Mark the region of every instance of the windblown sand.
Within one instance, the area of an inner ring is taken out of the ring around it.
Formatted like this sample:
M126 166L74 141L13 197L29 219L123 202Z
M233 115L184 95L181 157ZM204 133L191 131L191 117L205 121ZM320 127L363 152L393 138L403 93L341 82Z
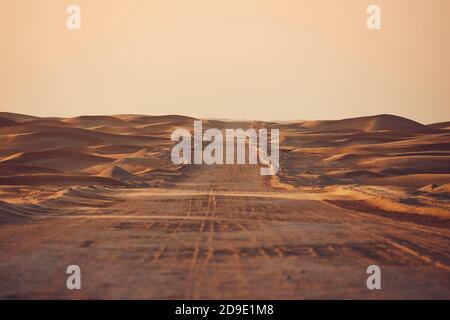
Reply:
M175 298L214 299L387 298L450 298L450 128L448 123L425 125L400 117L385 115L333 121L303 121L284 123L203 121L205 127L280 128L280 170L275 177L260 177L258 165L175 166L170 160L171 132L178 127L192 128L194 118L179 116L145 116L141 115L87 116L72 118L44 118L0 112L0 298L45 298L156 299ZM366 267L372 264L380 265L382 272L382 291L369 291L366 286ZM66 266L78 264L82 271L82 291L66 290Z

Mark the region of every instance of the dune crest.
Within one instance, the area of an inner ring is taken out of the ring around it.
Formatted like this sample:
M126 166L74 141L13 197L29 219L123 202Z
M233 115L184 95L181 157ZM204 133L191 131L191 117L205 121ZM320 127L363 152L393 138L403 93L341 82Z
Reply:
M317 121L307 121L302 123L303 127L309 130L320 131L339 131L344 132L349 130L353 130L366 132L377 131L402 131L414 133L421 133L434 132L433 128L428 127L417 122L401 117L393 115L383 114L384 115L369 116L339 120Z
M118 166L113 166L115 167L111 167L107 168L100 173L99 176L104 177L112 178L121 181L129 182L133 182L142 181L143 179L133 174Z

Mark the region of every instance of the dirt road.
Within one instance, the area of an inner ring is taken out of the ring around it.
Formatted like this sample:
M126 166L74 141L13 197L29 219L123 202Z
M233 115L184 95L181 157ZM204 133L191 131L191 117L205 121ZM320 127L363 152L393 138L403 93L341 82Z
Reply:
M269 178L259 176L259 166L235 165L231 166L199 166L184 170L182 177L162 188L142 189L101 189L89 191L89 197L67 198L59 212L48 211L37 219L0 226L0 298L38 298L163 299L167 298L222 299L258 298L271 299L330 298L450 298L450 231L446 227L428 226L412 221L401 221L346 209L334 205L334 200L350 200L333 194L272 189ZM82 291L66 290L66 267L72 264L80 265L82 275ZM366 288L366 268L373 264L379 265L382 272L382 289L371 291Z

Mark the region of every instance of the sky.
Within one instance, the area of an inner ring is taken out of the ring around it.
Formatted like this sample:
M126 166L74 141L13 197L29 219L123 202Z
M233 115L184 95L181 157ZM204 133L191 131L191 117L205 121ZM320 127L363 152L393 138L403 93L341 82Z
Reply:
M142 0L0 0L0 110L42 116L72 116L94 114L179 114L205 118L249 119L266 120L337 119L385 113L400 115L424 123L450 121L450 4L448 0ZM382 14L382 29L377 31L366 29L367 7L372 4L380 6ZM66 29L67 8L72 3L81 8L81 30Z

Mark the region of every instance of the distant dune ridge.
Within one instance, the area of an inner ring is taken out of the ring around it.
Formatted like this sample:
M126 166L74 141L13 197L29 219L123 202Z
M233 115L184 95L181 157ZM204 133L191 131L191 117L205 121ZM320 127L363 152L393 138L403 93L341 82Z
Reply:
M408 119L393 115L385 115L370 116L347 119L326 121L307 121L301 124L302 126L308 129L316 131L339 131L358 130L366 132L377 131L403 131L413 133L421 133L434 132L433 127L423 125L417 122Z
M450 130L450 121L445 122L437 123L436 123L429 126L430 127L434 129L441 130Z
M159 183L169 176L182 173L170 161L171 133L175 128L184 127L191 128L194 118L176 115L157 116L137 115L94 116L80 116L72 118L43 118L0 111L0 132L2 139L0 154L0 178L3 184L62 185L96 184L105 185L132 185L136 182L149 183ZM450 183L450 122L426 125L394 115L377 115L340 120L279 123L252 122L253 126L268 127L279 127L281 134L281 169L277 177L284 183L299 186L347 185L352 184L407 186L419 189L433 183L440 184ZM225 126L231 123L217 120L204 120L206 126Z

